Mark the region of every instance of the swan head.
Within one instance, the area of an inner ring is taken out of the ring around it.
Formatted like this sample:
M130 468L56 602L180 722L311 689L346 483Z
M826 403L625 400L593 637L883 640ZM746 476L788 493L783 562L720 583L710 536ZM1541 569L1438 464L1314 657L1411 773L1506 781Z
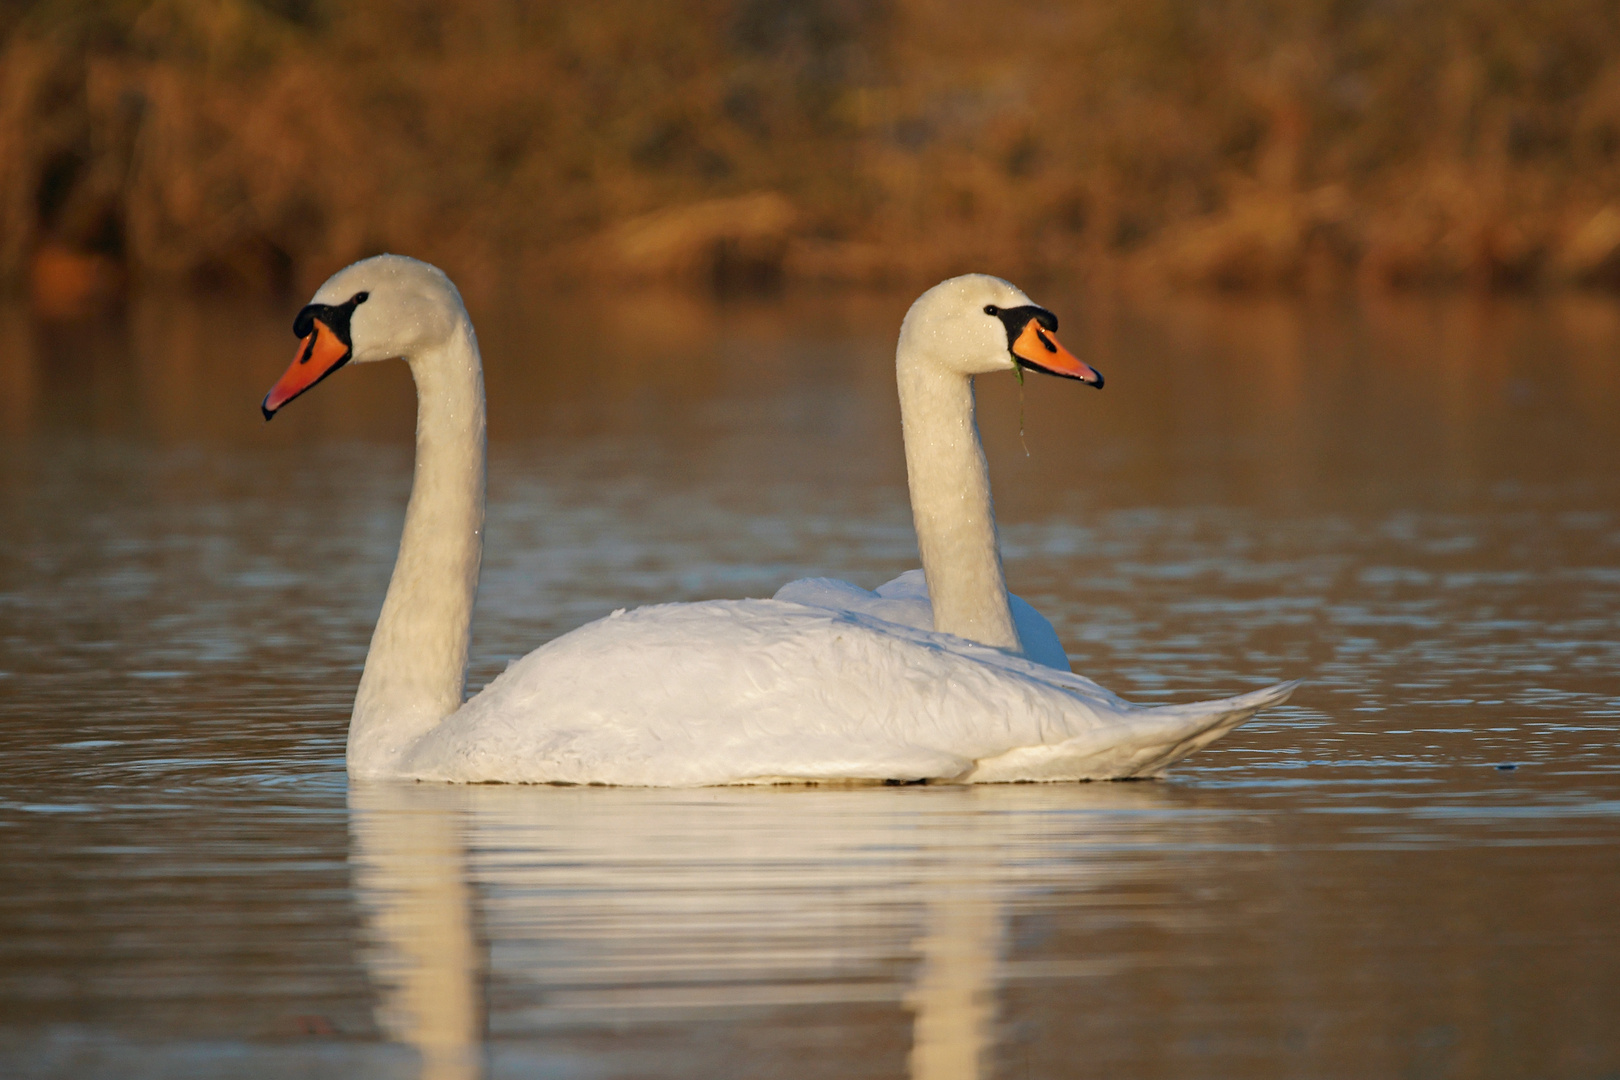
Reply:
M293 362L264 399L261 408L267 421L281 408L346 364L414 356L447 340L466 316L461 297L451 280L435 266L408 257L383 254L354 263L330 277L295 318L293 330L300 341Z
M914 353L945 369L969 376L1022 368L1073 379L1101 389L1105 381L1100 373L1074 356L1057 340L1057 316L1032 301L1023 291L1003 279L981 274L968 274L943 281L918 298L907 313L900 333L901 352Z

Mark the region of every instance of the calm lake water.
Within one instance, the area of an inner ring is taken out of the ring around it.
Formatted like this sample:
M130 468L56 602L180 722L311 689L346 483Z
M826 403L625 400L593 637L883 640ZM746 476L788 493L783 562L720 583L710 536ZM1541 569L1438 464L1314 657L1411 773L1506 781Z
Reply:
M636 790L348 784L342 760L347 711L394 554L409 478L414 393L402 364L345 370L266 426L256 403L293 354L292 310L211 300L140 300L119 320L55 326L0 310L0 1076L13 1077L913 1077L1561 1077L1620 1078L1620 306L1606 300L1295 302L1123 299L1047 290L1070 345L1107 375L1105 392L1036 377L981 379L981 411L1011 585L1052 617L1078 669L1137 701L1223 696L1294 676L1309 680L1296 696L1154 782L979 788ZM476 305L491 402L490 516L471 685L547 639L622 605L765 594L798 575L831 574L871 587L915 564L892 379L892 341L909 296L811 297L729 304L638 294Z

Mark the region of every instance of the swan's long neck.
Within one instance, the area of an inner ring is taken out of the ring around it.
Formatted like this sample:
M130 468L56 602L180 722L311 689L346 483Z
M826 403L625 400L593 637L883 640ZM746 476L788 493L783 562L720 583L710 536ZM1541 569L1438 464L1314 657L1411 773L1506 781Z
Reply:
M930 362L910 336L903 333L897 359L897 373L911 502L921 558L933 607L934 629L1018 653L1024 651L1012 618L998 546L987 467L974 418L974 393L971 378Z
M463 311L447 345L408 358L419 395L414 478L396 564L373 637L354 705L348 740L348 771L361 776L389 775L411 744L462 705L470 639L470 627L480 568L485 501L485 403L479 353L471 324Z

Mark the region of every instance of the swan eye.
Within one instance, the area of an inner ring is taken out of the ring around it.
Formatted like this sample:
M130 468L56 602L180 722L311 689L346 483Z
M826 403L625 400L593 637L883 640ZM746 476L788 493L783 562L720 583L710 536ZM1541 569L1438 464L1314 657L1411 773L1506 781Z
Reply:
M363 291L354 295L349 303L352 305L357 305L364 302L369 299L369 292Z
M999 315L1000 309L995 305L987 305L984 309L984 313L993 317Z

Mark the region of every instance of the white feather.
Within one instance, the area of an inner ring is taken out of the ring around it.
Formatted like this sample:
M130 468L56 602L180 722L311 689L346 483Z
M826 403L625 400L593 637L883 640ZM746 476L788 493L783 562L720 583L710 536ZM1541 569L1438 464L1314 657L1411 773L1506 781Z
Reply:
M419 396L416 473L398 558L350 720L348 768L356 776L452 781L687 786L766 782L1053 781L1152 776L1292 692L1294 682L1223 700L1150 708L1135 706L1071 670L1051 623L1005 589L983 456L973 418L972 376L1011 367L1004 327L983 308L1027 306L1029 298L1006 282L978 275L952 279L924 294L907 315L896 356L911 492L924 566L871 592L830 578L792 581L769 600L715 601L615 611L516 660L483 691L460 707L483 533L484 397L477 342L459 295L443 273L413 260L383 255L344 269L317 292L317 302L335 304L366 291L350 326L356 363L403 355L411 365Z

